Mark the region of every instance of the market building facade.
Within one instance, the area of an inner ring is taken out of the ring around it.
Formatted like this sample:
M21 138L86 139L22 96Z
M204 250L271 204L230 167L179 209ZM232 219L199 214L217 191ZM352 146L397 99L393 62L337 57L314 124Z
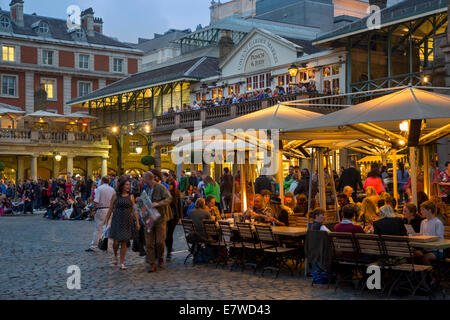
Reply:
M9 11L0 10L0 79L1 83L0 100L2 107L22 110L28 114L41 110L57 114L69 114L86 108L73 108L67 104L70 100L100 89L139 71L141 62L142 52L103 34L103 19L95 17L92 7L81 13L81 26L70 29L66 20L24 13L25 2L21 0L11 0ZM30 177L47 179L70 173L83 175L107 172L110 145L107 139L89 131L88 127L81 127L83 132L74 131L73 123L66 126L42 120L38 123L17 119L13 122L7 117L2 117L2 127L0 137L0 159L5 165L4 178L11 180L22 180ZM55 153L63 157L58 162L55 158Z
M143 154L125 155L129 145L147 146L149 154L153 155L157 166L167 170L176 170L175 165L171 161L170 151L174 144L171 140L171 133L178 128L193 129L195 121L201 121L205 127L285 101L309 99L305 109L325 113L375 97L381 93L371 91L408 85L428 85L430 77L434 86L440 85L439 76L445 66L438 65L443 56L442 46L446 39L448 3L444 0L414 1L402 1L381 11L381 30L369 28L366 17L323 35L318 28L288 25L255 19L224 18L205 28L184 36L176 41L181 47L182 55L123 81L124 86L110 86L69 103L75 107L83 105L99 118L98 129L118 137L117 148L123 155L117 166L121 172L129 171L128 161L138 164ZM240 95L274 91L280 86L292 94L233 103L228 100ZM295 91L298 84L305 85L314 85L318 93ZM340 157L344 166L349 158L357 160L363 158L364 154L344 154ZM194 106L204 101L212 107L182 111L184 105ZM348 92L356 95L339 96Z

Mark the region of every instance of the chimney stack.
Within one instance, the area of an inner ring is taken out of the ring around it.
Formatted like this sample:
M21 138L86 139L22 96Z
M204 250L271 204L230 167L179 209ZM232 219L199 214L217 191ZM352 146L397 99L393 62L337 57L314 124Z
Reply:
M94 18L94 31L99 33L103 34L103 22L102 18Z
M231 37L231 32L229 31L221 31L221 37L218 44L219 50L219 58L220 62L222 61L233 51L234 47L234 43Z
M381 8L379 9L383 9L387 7L387 0L369 0L369 4L371 5L375 5L379 7Z
M82 26L86 31L87 35L91 37L94 36L94 12L92 8L88 8L81 13L81 22Z
M10 4L10 10L12 19L18 26L23 27L24 25L24 1L22 0L12 0Z

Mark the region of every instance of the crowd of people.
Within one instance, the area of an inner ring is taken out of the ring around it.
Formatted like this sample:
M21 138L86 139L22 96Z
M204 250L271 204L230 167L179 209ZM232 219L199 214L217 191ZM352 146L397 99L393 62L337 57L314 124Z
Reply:
M1 213L14 212L33 213L34 210L43 209L47 219L84 220L95 220L95 231L88 251L95 251L105 226L110 226L109 235L114 253L113 265L119 265L118 252L120 246L120 268L126 270L124 262L129 241L136 240L136 235L140 234L141 247L145 246L150 273L164 267L164 254L167 250L166 261L171 261L174 230L183 218L191 219L200 231L200 237L205 236L202 226L204 220L219 220L232 218L239 221L266 223L277 226L289 226L290 215L309 217L313 219L312 229L327 231L326 221L326 208L318 208L318 173L291 166L283 184L285 192L282 202L280 195L280 187L273 176L261 175L253 181L241 184L239 172L234 176L226 166L218 182L202 171L192 171L188 176L184 170L178 178L174 172L163 172L157 168L142 175L131 175L89 178L74 177L67 179L56 179L19 182L16 186L10 181L3 181L0 189L2 196ZM418 206L412 203L410 174L401 165L398 171L400 199L396 199L389 193L383 175L385 169L374 163L363 184L361 175L353 162L347 169L341 168L340 175L334 172L330 175L326 169L325 182L330 185L333 179L336 186L340 223L334 226L334 232L364 232L391 235L421 234L443 237L444 226L450 223L446 207L450 198L450 162L446 162L444 170L437 172L439 192L429 198L423 191L423 185L418 184ZM149 211L142 198L143 191L151 198L152 207L159 212L159 218L149 223L148 217ZM425 264L439 256L440 252L426 252L422 254ZM246 208L242 206L241 185L246 187ZM399 204L403 204L401 212L396 211Z
M240 94L233 94L229 97L219 97L215 99L199 101L200 102L194 101L193 106L185 104L181 107L180 106L170 107L166 112L165 110L164 115L174 113L184 112L194 110L198 110L206 108L216 107L235 104L244 102L262 100L262 99L273 98L285 95L305 93L319 93L314 83L300 84L288 86L286 88L282 86L278 86L273 90L269 88L262 90L257 90L252 92ZM325 89L323 94L329 94L333 93L329 89Z

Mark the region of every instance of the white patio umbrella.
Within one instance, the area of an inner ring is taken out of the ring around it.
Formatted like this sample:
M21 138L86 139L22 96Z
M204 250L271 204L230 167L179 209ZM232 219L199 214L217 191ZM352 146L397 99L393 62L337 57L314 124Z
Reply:
M235 130L231 135L256 145L261 146L265 144L265 148L272 147L271 143L267 141L273 138L265 135L270 133L273 134L272 130L278 130L282 131L286 128L297 124L302 123L321 116L321 114L293 107L286 106L281 104L279 104L230 120L214 125L205 129L206 137L211 129L212 136L217 136L218 133L222 133L227 139L227 130ZM282 198L284 194L283 185L282 157L283 153L281 142L281 134L276 143L280 143L277 154L273 157L276 162L273 167L278 168L277 173L277 181L280 187L280 194ZM264 138L265 142L261 138L261 130L265 130ZM241 167L241 175L245 171ZM245 181L245 177L241 177L241 181ZM245 201L245 193L241 196ZM245 192L244 184L241 189Z
M89 123L89 122L97 120L99 118L90 115L86 113L80 112L77 112L66 115L64 115L61 119L55 120L59 122L70 121L77 121L85 123Z
M371 138L380 140L397 147L406 144L407 139L402 134L400 123L407 121L409 131L410 123L425 121L427 122L421 125L422 133L418 143L424 145L446 135L450 132L450 97L445 95L418 89L413 87L409 87L399 91L383 96L303 123L288 127L285 131L292 139L299 137L303 138L308 135L316 135L316 140L338 135L343 135L343 139L357 136L361 139ZM414 201L417 202L415 148L411 146L410 151L412 170L412 190ZM397 195L396 184L396 174L394 174L394 195ZM394 172L396 172L396 154L394 150Z
M37 120L40 122L41 122L58 119L59 119L65 116L59 114L41 110L40 110L38 111L24 115L24 116L20 118L26 120L30 120L34 121Z
M17 107L2 103L0 103L0 118L4 117L12 121L12 126L14 129L14 121L18 118L25 114L25 111L23 111L18 107Z

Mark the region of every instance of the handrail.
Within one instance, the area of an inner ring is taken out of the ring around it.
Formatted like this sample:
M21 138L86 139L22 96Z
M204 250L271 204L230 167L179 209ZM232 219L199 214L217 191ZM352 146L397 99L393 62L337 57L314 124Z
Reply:
M42 130L22 129L0 128L0 142L4 141L11 142L36 144L43 143L77 144L84 143L89 143L102 142L104 137L100 134L65 131L48 131Z

